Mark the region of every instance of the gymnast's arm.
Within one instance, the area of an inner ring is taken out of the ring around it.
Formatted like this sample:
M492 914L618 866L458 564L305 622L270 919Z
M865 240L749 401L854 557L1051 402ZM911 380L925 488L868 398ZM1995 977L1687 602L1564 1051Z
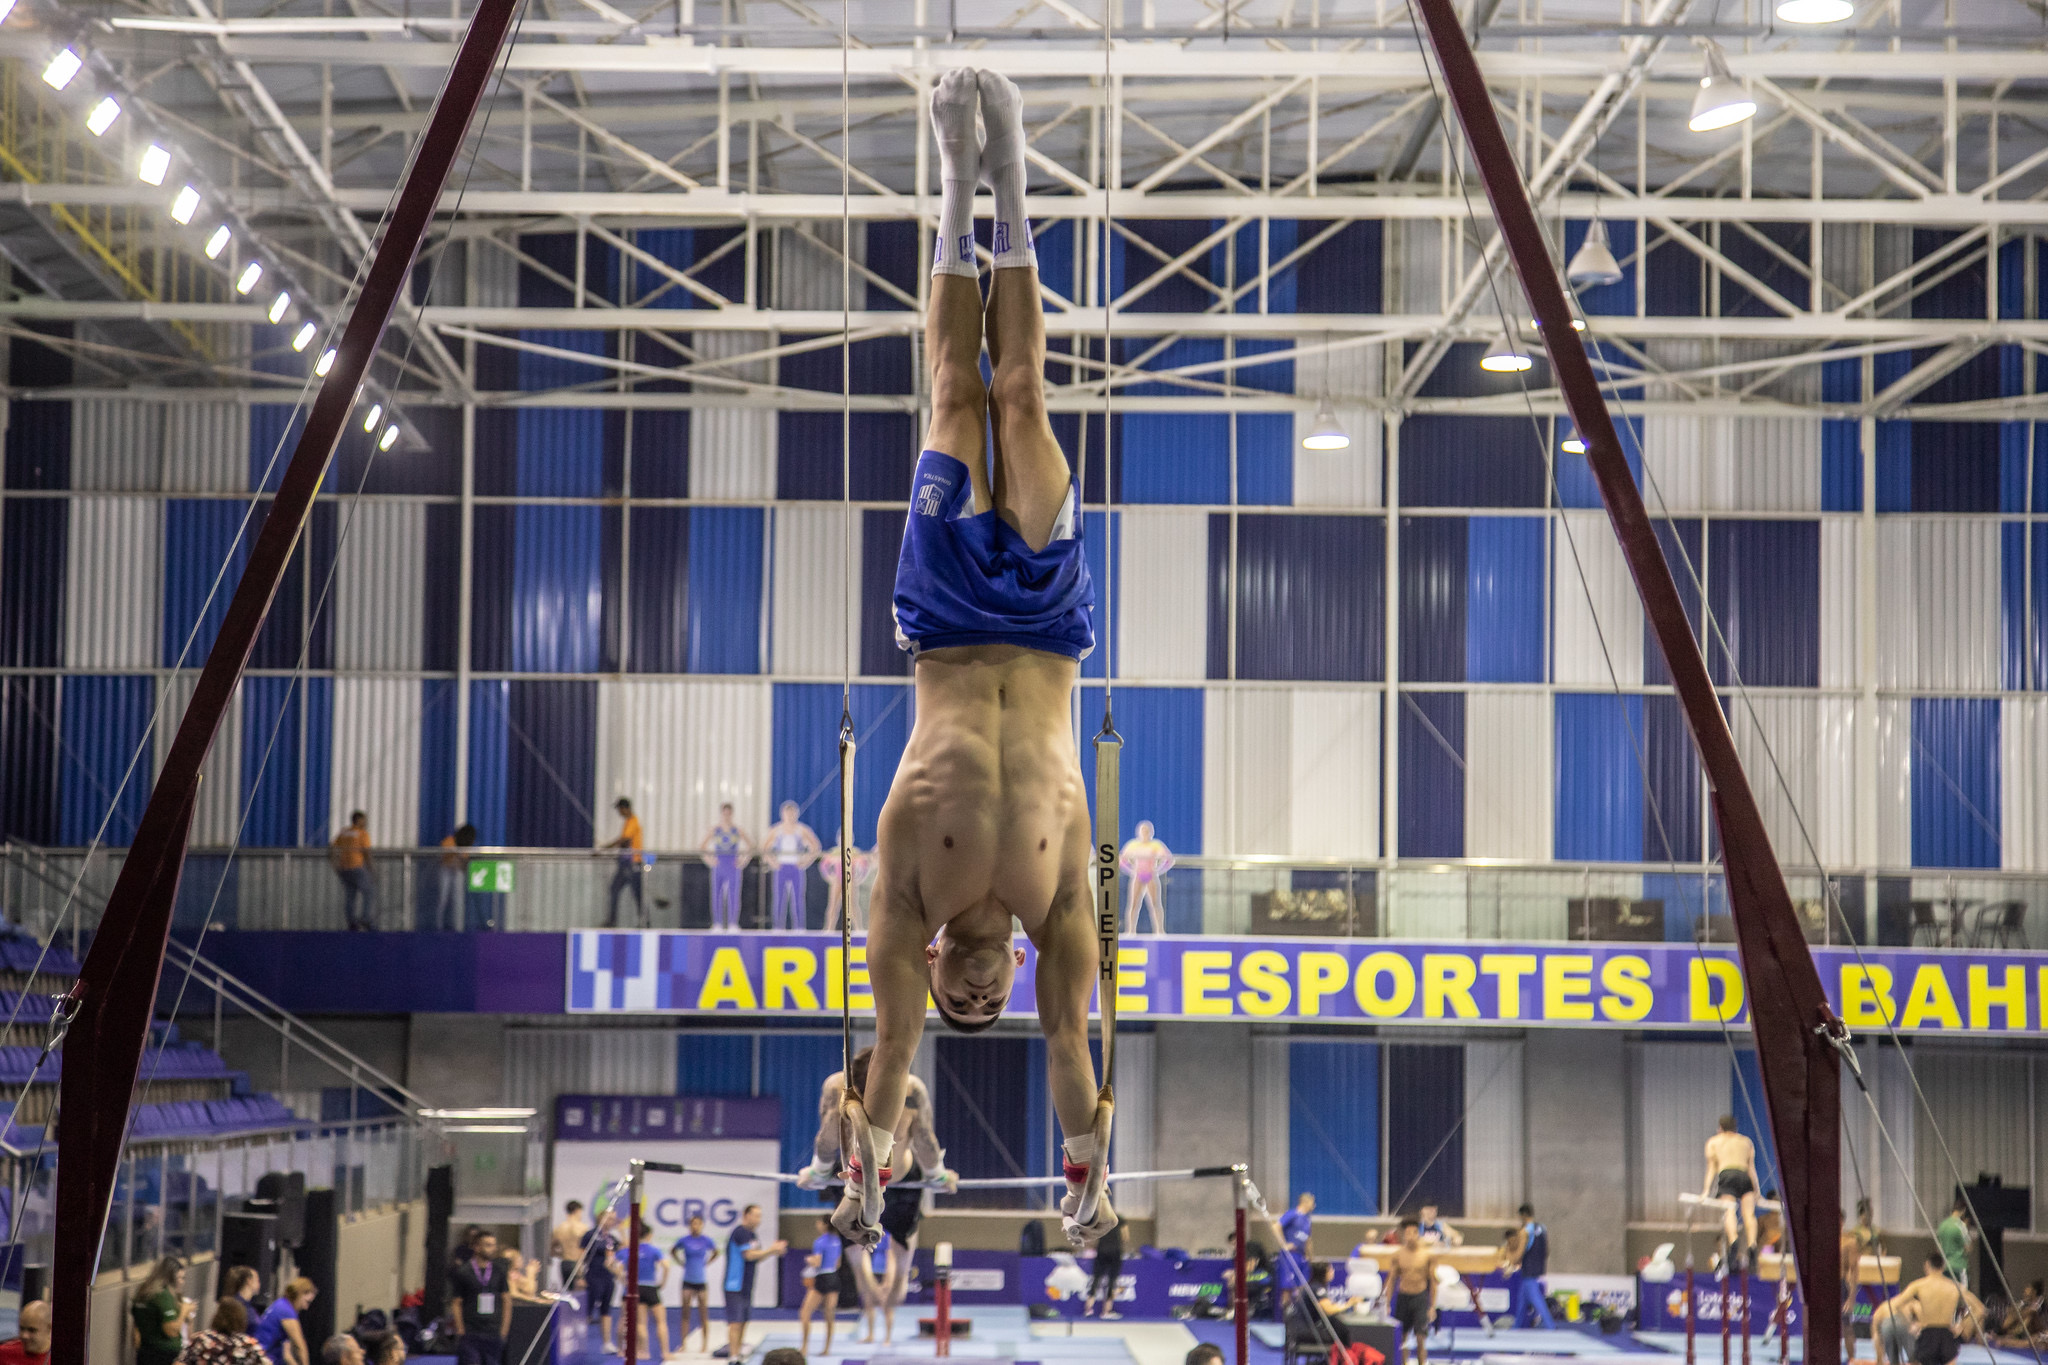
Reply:
M832 1073L822 1085L819 1104L819 1128L814 1141L814 1166L829 1171L839 1155L839 1115L845 1080L844 1070Z
M912 1078L910 1070L925 1024L931 986L926 951L932 936L927 929L916 884L916 842L909 818L893 806L885 806L879 833L880 877L872 903L867 952L869 973L876 1014L876 1037L863 1096L870 1126L893 1134L902 1114Z
M944 1168L944 1152L937 1139L933 1121L932 1103L926 1085L921 1078L913 1075L909 1078L904 1106L910 1122L907 1140L920 1166L928 1175Z

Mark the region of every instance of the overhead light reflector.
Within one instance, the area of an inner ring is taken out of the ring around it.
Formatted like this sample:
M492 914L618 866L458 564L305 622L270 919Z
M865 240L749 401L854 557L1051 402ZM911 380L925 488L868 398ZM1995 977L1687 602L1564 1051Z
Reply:
M171 164L171 153L159 144L152 143L143 153L138 168L138 176L143 182L153 185L163 184Z
M1309 450L1330 451L1349 449L1351 442L1348 434L1336 417L1330 401L1326 396L1319 405L1310 432L1302 438L1302 447Z
M1855 8L1848 0L1782 0L1775 11L1778 19L1795 24L1816 25L1840 22L1854 16Z
M1505 335L1501 335L1492 344L1479 362L1482 370L1494 373L1514 373L1525 372L1532 368L1533 359Z
M54 56L41 75L45 83L60 91L66 88L82 68L83 60L75 51L67 47Z
M1589 288L1609 286L1621 282L1624 274L1611 249L1604 221L1596 216L1589 225L1586 237L1568 265L1567 278L1573 287ZM1582 329L1582 322L1574 318L1575 329Z
M237 292L244 295L249 294L262 277L263 269L260 262L251 260L245 267L236 282Z
M272 302L267 314L268 319L273 325L282 320L290 306L291 298L288 292L281 291Z
M1705 48L1705 68L1693 104L1688 126L1694 132L1714 131L1732 126L1755 115L1757 107L1755 102L1730 73L1723 53L1718 45L1710 43Z
M170 210L170 215L175 222L181 225L189 224L195 215L200 203L200 196L197 190L188 184L184 186L176 197Z
M1566 453L1581 455L1586 453L1587 448L1582 438L1568 428L1568 433L1560 443L1560 449Z
M110 96L102 99L88 115L86 122L88 130L96 137L104 134L120 115L121 107L117 100Z
M296 352L302 352L310 343L316 334L317 329L315 323L308 321L299 329L292 342L292 349Z
M231 232L227 226L221 225L211 234L204 248L204 253L208 259L217 259L231 240Z

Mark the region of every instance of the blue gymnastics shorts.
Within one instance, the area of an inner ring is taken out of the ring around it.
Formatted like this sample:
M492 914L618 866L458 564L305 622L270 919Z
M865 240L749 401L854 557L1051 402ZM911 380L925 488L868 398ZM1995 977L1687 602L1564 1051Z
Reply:
M893 607L898 645L915 656L924 650L988 644L1010 644L1080 660L1093 651L1094 587L1074 515L1076 495L1072 488L1047 545L1037 552L993 511L971 515L972 491L968 467L951 456L926 449L917 466L894 587Z

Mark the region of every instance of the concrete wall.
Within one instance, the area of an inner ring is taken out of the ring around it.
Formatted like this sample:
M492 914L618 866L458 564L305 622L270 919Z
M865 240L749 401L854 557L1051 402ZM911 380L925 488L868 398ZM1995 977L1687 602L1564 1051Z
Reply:
M1624 1273L1627 1269L1628 1185L1628 1072L1625 1037L1616 1031L1531 1030L1526 1036L1524 1071L1530 1201L1550 1232L1552 1269L1590 1273Z
M302 1048L292 1047L287 1063L279 1033L267 1023L245 1017L227 1017L214 1046L231 1067L248 1072L254 1089L303 1091L349 1085L347 1073L329 1067ZM352 1053L396 1079L404 1080L411 1018L402 1016L365 1018L322 1017L311 1021L313 1026ZM186 1016L180 1020L180 1029L194 1038L209 1038L213 1031L210 1015ZM429 1025L436 1016L420 1016Z
M504 1105L504 1021L500 1016L437 1014L414 1016L407 1040L404 1081L412 1091L439 1106L450 1107Z
M1252 1034L1243 1024L1160 1022L1155 1035L1155 1153L1162 1167L1225 1165L1248 1160L1252 1149ZM1225 1247L1234 1220L1230 1182L1219 1180L1163 1182L1154 1193L1157 1243L1194 1251Z
M423 1199L343 1219L339 1231L336 1284L333 1289L337 1329L348 1330L360 1312L373 1307L392 1313L405 1293L421 1286L415 1277L422 1273L426 1217Z

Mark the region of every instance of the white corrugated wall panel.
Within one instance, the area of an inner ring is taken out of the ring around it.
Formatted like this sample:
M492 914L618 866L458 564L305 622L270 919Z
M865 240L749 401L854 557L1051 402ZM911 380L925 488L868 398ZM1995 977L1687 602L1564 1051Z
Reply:
M1914 1047L1912 1064L1927 1104L1917 1112L1913 1186L1930 1217L1939 1220L1948 1211L1956 1184L1973 1182L1980 1172L2003 1177L2007 1184L2029 1183L2032 1167L2033 1120L2028 1058L2021 1054L1993 1052L1988 1048Z
M1860 526L1854 521L1830 517L1820 522L1820 649L1819 684L1823 687L1850 687L1856 685L1859 654L1858 567Z
M1438 220L1410 220L1389 224L1390 248L1389 263L1395 276L1397 294L1404 312L1429 315L1443 312L1450 302L1444 297L1442 263L1445 256L1444 229Z
M1207 594L1190 587L1207 579L1207 513L1198 510L1132 507L1118 514L1120 545L1115 580L1119 676L1138 680L1197 681L1207 676Z
M1291 1110L1290 1079L1290 1039L1285 1036L1254 1035L1251 1041L1253 1065L1251 1079L1251 1149L1249 1157L1251 1179L1261 1190L1274 1192L1269 1198L1281 1197L1292 1187L1290 1177Z
M678 1076L676 1033L672 1030L595 1030L590 1037L590 1074L592 1094L655 1095L676 1093Z
M162 559L162 503L156 499L114 496L75 496L69 499L65 578L64 660L73 669L150 669L160 660Z
M1724 416L1713 419L1715 440L1703 489L1708 509L1745 512L1820 510L1820 422L1817 418Z
M1678 1194L1699 1189L1703 1175L1703 1143L1731 1104L1731 1062L1726 1048L1719 1040L1697 1042L1644 1042L1636 1044L1632 1058L1639 1144L1633 1219L1640 1221L1679 1222L1686 1216Z
M376 844L387 847L413 846L419 835L420 730L423 699L420 683L410 679L339 677L333 682L333 733L329 812L337 828L352 810L361 809L368 815Z
M1381 693L1360 690L1300 689L1292 692L1290 724L1290 853L1296 857L1375 858L1379 856L1380 833Z
M1299 410L1295 413L1293 499L1297 507L1373 509L1383 504L1381 487L1383 420L1378 410L1360 405L1340 403L1334 405L1335 416L1352 440L1350 448L1337 451L1304 450L1300 443L1316 423L1314 410Z
M496 238L485 238L477 241L475 248L473 305L481 307L517 307L519 259Z
M862 563L862 517L851 517L851 546L847 546L848 521L838 504L782 505L774 510L772 613L772 671L783 677L821 677L839 680L849 669L858 673L860 653L860 575L845 573L845 565Z
M1154 1117L1155 1037L1150 1034L1124 1034L1117 1041L1117 1105L1112 1140L1112 1170L1133 1171L1158 1169ZM1118 1211L1128 1216L1146 1217L1154 1213L1153 1181L1120 1183L1115 1202Z
M1561 525L1553 545L1554 679L1558 684L1609 687L1615 677L1623 687L1641 685L1644 624L1640 600L1610 523L1603 512L1576 511L1559 514L1570 527L1570 543ZM1615 674L1610 676L1607 659L1611 655Z
M1729 721L1739 755L1780 863L1787 866L1813 867L1816 856L1808 850L1802 828L1811 831L1818 805L1818 780L1815 750L1819 735L1818 699L1804 696L1752 695L1736 696L1728 701Z
M594 1032L563 1029L509 1029L504 1033L503 1058L507 1105L534 1107L551 1123L555 1099L559 1094L595 1093L591 1084L591 1055Z
M1694 512L1702 506L1703 463L1709 440L1709 418L1684 414L1650 414L1643 419L1642 458L1645 470L1644 498L1653 515Z
M1548 694L1475 692L1466 699L1465 760L1465 804L1466 856L1543 861L1553 853L1552 751L1555 733Z
M1875 795L1879 860L1887 866L1900 867L1910 864L1912 740L1910 702L1904 699L1880 699L1877 703L1878 784Z
M1920 1108L1905 1057L1890 1041L1878 1037L1859 1049L1863 1074L1872 1094L1868 1101L1860 1097L1843 1107L1845 1116L1853 1115L1856 1127L1845 1129L1856 1137L1859 1156L1869 1152L1867 1183L1874 1192L1876 1222L1881 1228L1929 1228L1916 1208L1912 1178L1918 1147L1915 1116ZM1945 1210L1933 1214L1937 1220Z
M362 501L344 511L334 588L334 652L338 670L418 672L422 665L423 613L422 585L426 576L426 510L423 502Z
M231 402L171 404L164 425L163 488L175 492L244 492L250 487L250 414L247 405ZM278 469L291 456L288 448L276 457ZM274 452L263 451L260 458L268 467Z
M2001 843L2004 868L2038 870L2048 866L2048 700L2006 696L2001 709Z
M203 768L189 840L191 846L200 848L226 847L235 843L241 812L242 693L238 684ZM196 670L166 675L159 680L157 721L154 732L154 762L152 777L161 770L196 684Z
M1941 691L1997 690L2000 685L2001 640L2000 527L1994 520L1937 518L1904 522L1880 520L1878 531L1879 682L1880 686Z
M1822 697L1817 700L1817 729L1815 757L1817 808L1810 826L1824 867L1839 867L1855 863L1856 824L1861 796L1856 777L1857 719L1860 703L1847 697Z
M1524 1197L1525 1145L1523 1062L1524 1044L1518 1040L1466 1042L1464 1151L1465 1217L1510 1220Z
M711 500L763 500L775 497L777 413L768 408L702 407L691 410L689 478L690 497ZM702 361L745 355L766 349L771 345L768 333L755 331L701 331L694 334L694 348ZM773 380L773 361L756 361L718 371L733 378L765 383Z
M606 809L622 794L632 800L642 821L648 847L660 850L694 849L716 820L720 803L732 803L740 826L758 834L768 818L772 703L768 682L686 681L602 681L599 686L597 804Z
M841 223L828 220L809 225L818 242L804 240L792 226L774 232L774 307L795 310L834 310L841 309L843 264L836 252ZM865 223L855 222L852 237L854 260L864 260ZM856 297L865 292L866 284L857 271L850 274Z
M1211 723L1208 733L1215 742L1204 747L1223 756L1226 766L1220 788L1227 803L1223 822L1212 828L1205 822L1205 852L1224 855L1249 854L1288 855L1292 850L1293 772L1293 709L1291 688L1245 688L1233 692L1216 689L1208 691L1208 717L1224 711L1224 731L1218 735Z
M98 491L156 491L163 487L163 458L166 404L115 399L78 399L73 402L71 486L75 489Z

